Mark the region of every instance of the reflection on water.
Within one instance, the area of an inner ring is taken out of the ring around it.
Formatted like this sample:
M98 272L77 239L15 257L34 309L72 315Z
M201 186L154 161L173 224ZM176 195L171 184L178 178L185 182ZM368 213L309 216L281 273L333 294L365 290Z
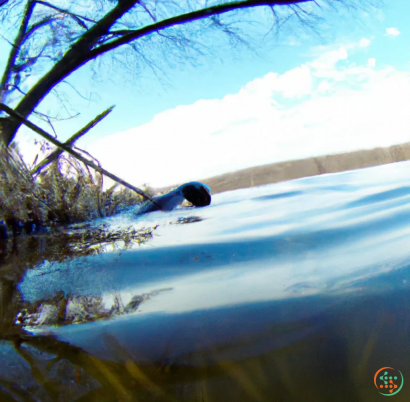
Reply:
M73 295L67 296L61 291L56 293L54 297L32 303L22 303L15 323L24 327L28 330L43 326L77 324L102 320L108 320L117 316L130 314L136 312L142 303L164 291L172 290L172 288L167 289L161 289L148 293L132 296L130 301L126 304L124 304L119 294L114 294L112 305L107 308L101 296L84 295L80 296Z
M4 365L0 371L0 397L9 400L116 401L120 400L169 401L366 401L377 399L378 392L373 383L373 373L385 366L397 368L405 375L410 372L410 362L406 357L410 332L409 299L410 269L410 194L407 183L410 172L410 163L403 163L332 175L327 175L216 195L211 206L201 209L180 209L167 213L155 212L138 218L131 212L91 223L85 228L70 228L65 234L77 233L76 238L88 239L89 246L72 248L65 256L50 236L41 238L56 257L41 251L25 260L9 243L4 254L1 313L3 318L0 352ZM19 239L20 249L40 251L34 238ZM410 392L404 387L395 399L408 400ZM94 241L103 243L103 253L94 252ZM139 247L126 246L133 235ZM118 247L106 246L109 237Z

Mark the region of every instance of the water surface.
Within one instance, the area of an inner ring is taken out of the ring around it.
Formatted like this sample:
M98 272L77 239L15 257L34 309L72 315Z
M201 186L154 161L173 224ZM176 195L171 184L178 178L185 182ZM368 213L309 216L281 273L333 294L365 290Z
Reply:
M224 401L230 400L291 401L369 401L379 397L372 376L379 368L387 366L397 368L410 379L409 341L410 329L409 302L410 266L410 162L403 162L373 168L296 180L288 182L213 195L211 207L195 209L180 208L171 212L158 212L136 217L132 211L104 220L112 229L131 226L138 228L159 225L150 241L126 251L115 251L59 262L47 261L27 271L19 287L24 300L31 303L44 303L58 292L77 297L100 297L102 309L110 310L115 303L122 314L109 314L105 319L73 325L38 325L28 329L38 335L46 335L79 348L87 354L111 365L131 363L150 373L159 388L126 391L131 399L144 394L143 400ZM139 295L147 295L134 309L124 309ZM395 400L408 400L410 393L405 386ZM113 391L106 400L117 400L118 395ZM151 371L152 367L159 367L159 377ZM105 387L97 382L95 390Z

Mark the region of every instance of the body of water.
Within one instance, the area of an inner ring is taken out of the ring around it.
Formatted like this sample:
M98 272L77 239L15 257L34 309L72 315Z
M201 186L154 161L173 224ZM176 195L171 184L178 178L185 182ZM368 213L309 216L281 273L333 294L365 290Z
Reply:
M374 383L374 374L383 366L397 369L410 381L409 341L410 337L410 162L404 162L372 168L314 177L214 195L210 207L191 209L181 207L168 213L158 212L136 217L132 211L103 220L111 228L158 226L150 241L126 251L115 250L62 262L46 262L28 270L19 287L24 300L33 304L45 303L59 292L81 300L98 298L99 310L110 311L115 306L118 314L107 314L106 319L62 326L34 325L28 329L37 335L46 336L76 347L110 367L125 367L140 387L135 393L124 386L123 400L240 401L366 401L382 398ZM117 400L122 391L97 382L86 385L98 401L104 388L106 400ZM405 384L395 400L409 400L410 390ZM4 359L18 359L4 344ZM75 386L79 395L86 394L80 383Z

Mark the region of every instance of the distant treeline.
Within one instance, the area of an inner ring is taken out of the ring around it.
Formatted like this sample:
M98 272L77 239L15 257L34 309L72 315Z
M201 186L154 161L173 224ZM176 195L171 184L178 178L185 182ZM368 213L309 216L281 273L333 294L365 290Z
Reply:
M410 159L410 142L385 148L378 148L323 156L271 164L244 169L201 180L211 188L213 194L228 191L280 182L300 178L329 173L334 173L387 164L394 162L406 161Z

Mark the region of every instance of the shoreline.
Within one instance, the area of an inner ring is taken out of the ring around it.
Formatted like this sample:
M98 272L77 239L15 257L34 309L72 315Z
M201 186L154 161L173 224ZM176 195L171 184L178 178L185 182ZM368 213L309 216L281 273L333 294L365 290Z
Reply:
M205 183L211 188L212 194L222 193L222 192L254 187L324 174L341 172L405 161L410 159L410 142L383 148L378 148L341 153L275 163L247 168L204 179L198 181Z

